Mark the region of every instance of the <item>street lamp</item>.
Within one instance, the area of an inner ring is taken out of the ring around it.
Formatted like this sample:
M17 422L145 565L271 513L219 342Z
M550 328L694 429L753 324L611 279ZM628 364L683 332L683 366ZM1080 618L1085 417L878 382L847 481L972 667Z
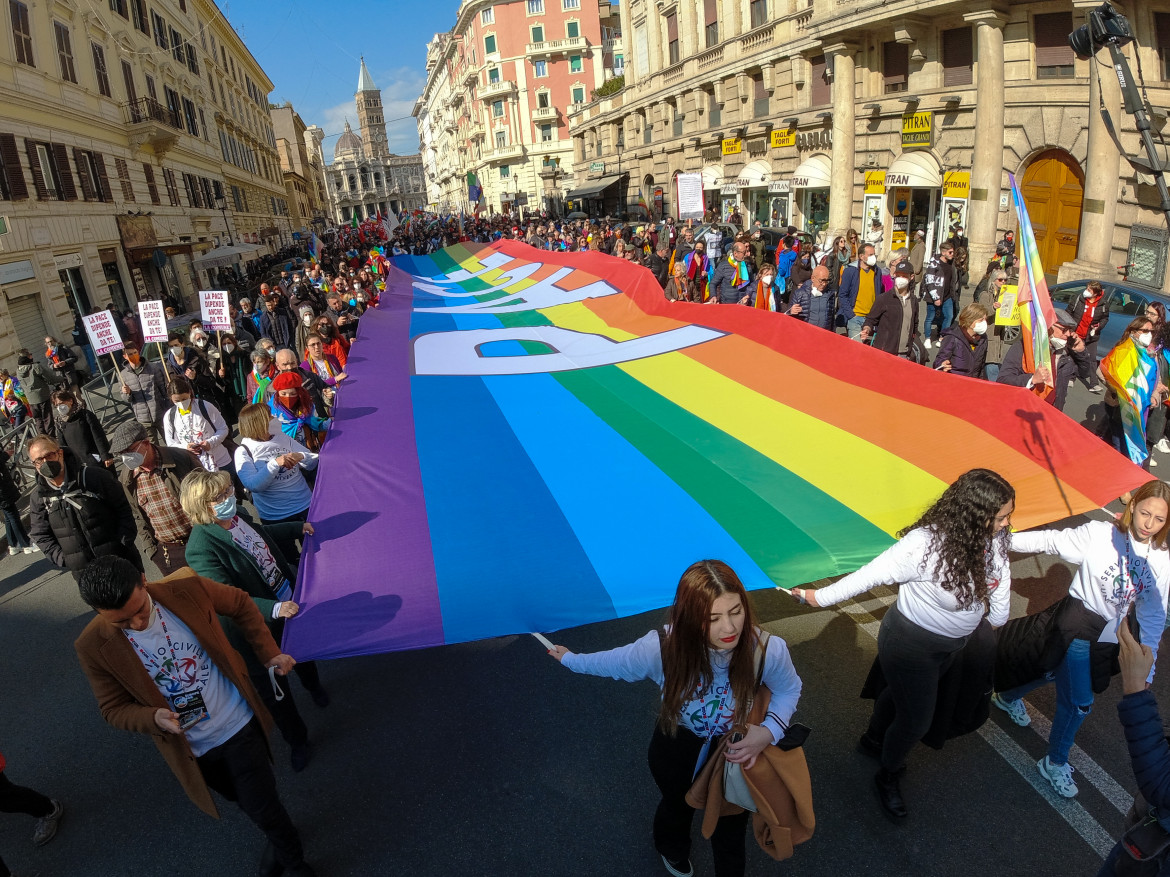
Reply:
M229 239L229 247L234 245L226 214L226 198L222 195L215 198L215 205L217 209L220 209L223 215L225 223L225 229Z

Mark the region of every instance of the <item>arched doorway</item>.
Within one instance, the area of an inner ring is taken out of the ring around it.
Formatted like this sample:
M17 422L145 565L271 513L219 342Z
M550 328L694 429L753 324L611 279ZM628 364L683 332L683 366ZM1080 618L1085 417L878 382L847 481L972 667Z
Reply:
M1067 152L1061 149L1050 149L1036 155L1024 170L1021 189L1036 238L1042 264L1048 282L1055 282L1058 269L1064 262L1076 259L1084 186L1084 176L1078 162Z

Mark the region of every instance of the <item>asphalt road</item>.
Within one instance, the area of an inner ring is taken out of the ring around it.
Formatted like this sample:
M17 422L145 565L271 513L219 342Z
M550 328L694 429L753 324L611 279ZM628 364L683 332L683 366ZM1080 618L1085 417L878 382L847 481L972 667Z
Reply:
M519 636L429 650L328 662L321 672L334 703L322 711L293 683L316 746L315 758L303 773L292 774L284 741L273 737L280 789L321 877L381 875L656 875L664 872L650 842L650 821L657 796L644 759L655 716L656 687L573 675L547 657L532 637ZM1037 789L1034 761L1044 755L1043 718L1053 716L1053 691L1041 689L1028 699L1039 720L1019 729L996 710L982 732L949 742L943 751L915 750L903 786L912 815L894 825L880 811L872 786L873 762L853 749L870 710L857 694L875 653L874 625L891 596L877 592L848 610L799 607L782 594L759 591L753 600L768 629L787 639L805 687L797 717L814 729L807 745L818 822L815 836L786 863L776 864L749 842L749 874L832 875L1095 875L1103 850L1120 829L1125 795L1135 791L1115 707L1119 684L1102 696L1077 737L1083 753L1073 757L1082 793L1072 802L1057 802ZM57 839L39 850L31 845L32 820L19 814L0 817L0 853L18 876L251 877L262 849L261 835L229 804L217 823L190 805L148 739L106 727L73 654L72 642L90 618L69 575L57 572L39 555L0 558L0 633L4 662L0 709L0 747L8 758L8 777L62 799L67 810ZM1058 598L1072 576L1064 566L1028 557L1014 564L1013 615L1034 611ZM580 652L627 643L663 620L662 612L562 632L554 639ZM693 851L697 875L713 874L709 846L699 839ZM1068 410L1079 417L1101 398L1074 388ZM1170 673L1153 686L1163 702L1170 704ZM1092 784L1081 771L1088 758L1101 771Z

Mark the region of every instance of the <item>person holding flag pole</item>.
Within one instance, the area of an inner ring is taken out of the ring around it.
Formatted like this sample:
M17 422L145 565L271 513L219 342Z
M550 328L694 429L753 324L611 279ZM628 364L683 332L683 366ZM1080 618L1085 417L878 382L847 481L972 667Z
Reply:
M1049 295L1037 244L1027 208L1014 175L1008 174L1020 228L1020 244L1022 263L1018 284L1017 300L1023 351L1023 371L1033 375L1031 390L1046 401L1054 395L1055 388L1051 348L1048 327L1056 323L1056 315Z

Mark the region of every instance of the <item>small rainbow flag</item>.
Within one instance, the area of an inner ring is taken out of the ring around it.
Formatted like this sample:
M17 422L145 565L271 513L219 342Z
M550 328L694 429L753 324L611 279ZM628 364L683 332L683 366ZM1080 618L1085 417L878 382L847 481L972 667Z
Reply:
M1149 457L1146 439L1146 418L1158 380L1158 368L1155 359L1132 338L1126 338L1116 345L1101 362L1100 369L1108 384L1117 393L1128 454L1133 462L1140 465Z
M311 263L315 265L319 263L320 242L315 232L311 234L309 249L309 258Z
M1048 327L1054 323L1056 318L1049 294L1036 240L1024 200L1014 176L1009 173L1009 178L1020 227L1019 239L1023 265L1019 275L1017 300L1021 322L1021 330L1025 339L1023 346L1023 367L1025 372L1034 373L1041 367L1046 368L1051 375L1052 363ZM1053 391L1050 386L1043 389L1045 393Z
M788 587L855 570L884 550L962 473L978 464L999 471L1018 491L1014 526L1028 528L1097 507L1150 477L1054 407L1021 388L936 372L777 313L745 307L667 301L648 269L598 253L541 252L514 240L491 244L461 244L424 256L394 257L379 307L363 316L308 512L315 526L314 550L305 552L295 598L303 610L285 624L285 650L304 660L431 646L524 632L555 630L655 609L670 604L681 572L697 558L722 558L750 588ZM944 436L945 453L922 436Z

